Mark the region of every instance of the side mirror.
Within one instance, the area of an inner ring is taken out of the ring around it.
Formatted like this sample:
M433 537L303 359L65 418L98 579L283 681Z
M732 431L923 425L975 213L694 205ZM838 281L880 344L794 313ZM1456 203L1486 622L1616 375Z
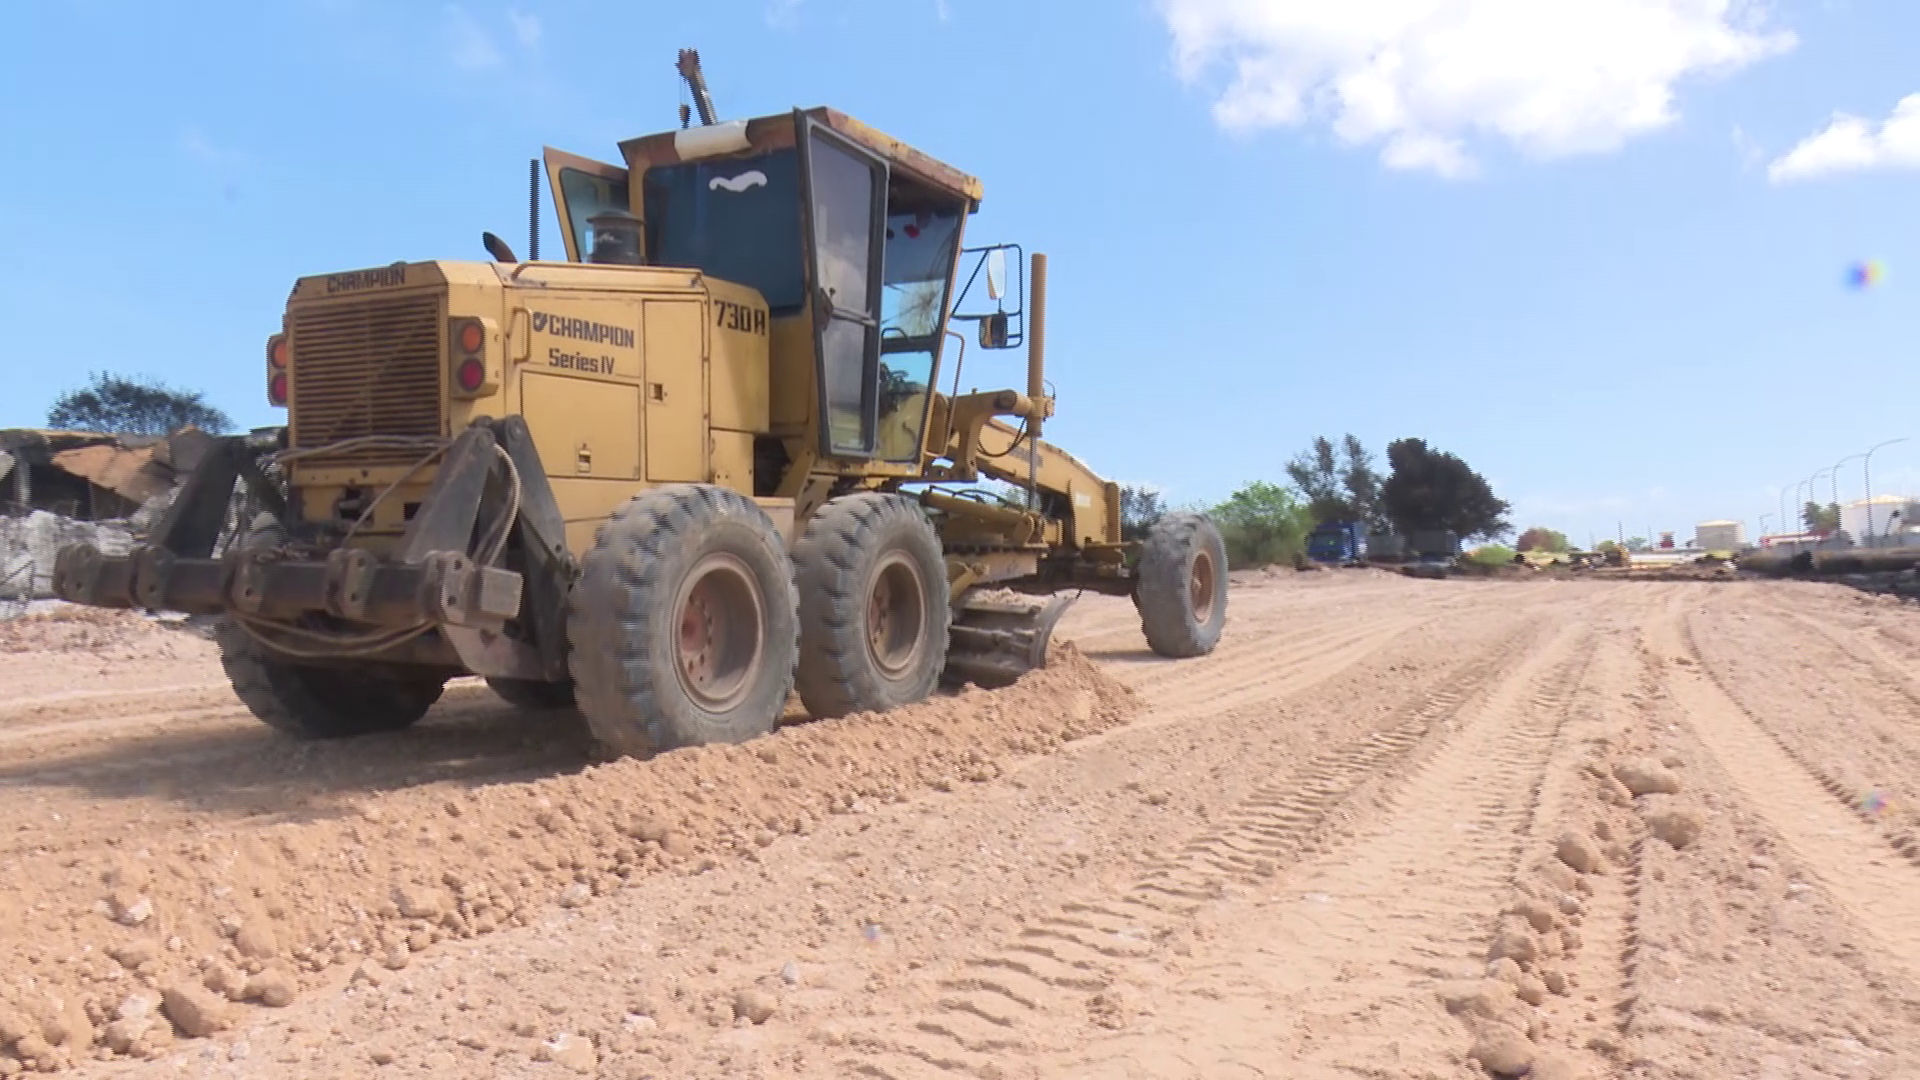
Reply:
M988 253L986 269L987 275L987 291L990 299L998 300L1006 296L1006 284L1007 266L1004 248L995 248Z
M1002 349L1008 347L1008 318L1004 311L981 317L979 337L981 347L987 349Z

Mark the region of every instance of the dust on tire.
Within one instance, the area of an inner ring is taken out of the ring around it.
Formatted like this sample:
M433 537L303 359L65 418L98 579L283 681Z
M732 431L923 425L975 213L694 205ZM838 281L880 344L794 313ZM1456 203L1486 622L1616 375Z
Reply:
M913 500L899 495L867 492L828 501L812 518L793 552L801 615L800 662L795 685L808 712L818 719L864 711L883 711L925 699L938 683L945 662L951 616L944 556L938 535Z
M1170 514L1156 522L1144 544L1137 570L1138 577L1136 597L1144 633L1153 652L1166 657L1186 658L1209 654L1218 642L1226 619L1227 560L1224 541L1213 521L1204 514L1183 512Z
M630 500L601 526L569 598L570 665L577 703L598 738L620 754L636 754L715 742L740 742L774 729L793 684L798 645L797 602L790 558L770 517L746 495L710 485L678 484L647 491ZM698 688L682 670L683 661L699 666L710 661L748 665L720 708L701 702ZM710 649L686 650L681 617L698 608L690 617ZM753 643L741 640L735 618L758 619ZM706 601L692 595L710 580L720 583ZM737 655L751 645L750 657Z

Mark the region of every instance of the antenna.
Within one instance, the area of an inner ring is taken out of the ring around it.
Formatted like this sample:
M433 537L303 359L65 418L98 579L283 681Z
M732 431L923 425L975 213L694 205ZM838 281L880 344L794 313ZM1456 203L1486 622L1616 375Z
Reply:
M701 70L698 52L692 49L680 49L676 69L686 81L692 96L694 106L704 127L716 124L716 113Z
M540 204L539 188L540 172L540 159L534 158L529 160L529 249L528 262L539 261L539 226Z

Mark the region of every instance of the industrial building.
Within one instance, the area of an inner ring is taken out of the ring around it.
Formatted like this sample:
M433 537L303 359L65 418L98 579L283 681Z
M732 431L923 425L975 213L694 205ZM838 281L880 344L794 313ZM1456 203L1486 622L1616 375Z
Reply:
M1697 523L1692 548L1708 552L1727 552L1738 551L1745 546L1743 522L1732 520L1715 520Z

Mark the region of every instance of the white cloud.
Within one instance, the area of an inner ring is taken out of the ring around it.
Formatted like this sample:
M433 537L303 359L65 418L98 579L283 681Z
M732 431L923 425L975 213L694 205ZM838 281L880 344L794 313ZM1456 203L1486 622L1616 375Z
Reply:
M1902 98L1885 121L1878 123L1837 111L1825 128L1809 136L1769 165L1769 178L1777 184L1843 173L1885 169L1920 169L1920 92Z
M1741 126L1736 124L1732 130L1731 137L1734 148L1740 160L1742 170L1750 170L1765 161L1765 152L1758 142Z
M802 0L767 0L764 17L767 24L774 28L789 29L796 25Z
M226 174L251 164L250 156L244 151L216 144L199 127L190 127L182 132L179 144L185 154L208 168Z
M1674 123L1676 84L1690 77L1730 73L1795 47L1794 35L1764 26L1758 0L1348 0L1318 4L1299 0L1155 0L1173 38L1177 70L1190 83L1223 68L1231 79L1213 106L1215 122L1232 132L1323 124L1348 145L1379 145L1384 165L1461 177L1476 171L1468 139L1492 136L1540 159L1615 151L1631 139Z
M470 71L482 71L500 66L505 61L503 56L490 35L464 8L456 4L448 4L445 8L445 20L450 50L449 57L456 67Z
M537 15L523 14L516 11L507 14L515 37L521 46L529 49L538 45L542 34L542 24Z

